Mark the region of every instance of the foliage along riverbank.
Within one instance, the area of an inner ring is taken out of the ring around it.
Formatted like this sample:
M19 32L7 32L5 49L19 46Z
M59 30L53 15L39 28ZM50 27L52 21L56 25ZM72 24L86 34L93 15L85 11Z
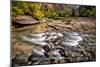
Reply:
M47 18L58 19L58 17L66 17L64 18L69 17L95 17L96 11L96 7L95 6L91 6L79 5L63 4L58 4L54 3L56 4L46 3L32 2L18 1L12 1L12 8L11 6L12 10L12 16L25 15L29 15L38 20L42 20L43 18Z

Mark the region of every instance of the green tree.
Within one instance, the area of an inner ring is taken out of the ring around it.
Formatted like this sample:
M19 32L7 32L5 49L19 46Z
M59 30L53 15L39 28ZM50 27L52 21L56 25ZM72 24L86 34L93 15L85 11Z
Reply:
M44 14L42 9L42 5L39 3L34 3L33 5L32 3L33 10L34 8L32 15L35 19L40 20L42 20L44 18Z
M96 15L96 10L95 6L81 6L79 9L79 16L90 17L95 17Z
M23 2L19 1L12 1L12 13L14 16L21 15L29 15L38 20L42 20L44 17L44 13L43 12L41 3L36 3L21 1Z

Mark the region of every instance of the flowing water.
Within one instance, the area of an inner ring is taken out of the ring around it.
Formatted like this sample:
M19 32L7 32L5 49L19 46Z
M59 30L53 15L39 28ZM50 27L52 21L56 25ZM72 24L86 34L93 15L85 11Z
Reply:
M22 63L19 65L29 65L44 64L59 63L66 63L75 62L90 61L95 61L95 35L84 34L76 32L68 32L64 31L60 32L56 31L51 31L53 32L49 32L34 34L30 34L26 35L24 31L23 34L21 34L22 32L18 34L18 33L15 35L17 40L17 37L19 41L20 40L27 43L32 43L30 44L35 46L37 47L33 48L32 53L29 57L28 56L27 63Z

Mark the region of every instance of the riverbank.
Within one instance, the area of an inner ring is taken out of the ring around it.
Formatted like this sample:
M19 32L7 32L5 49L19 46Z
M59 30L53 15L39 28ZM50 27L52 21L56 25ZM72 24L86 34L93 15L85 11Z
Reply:
M37 24L29 25L27 27L27 25L23 27L23 26L19 28L12 28L12 33L11 38L12 42L12 60L14 65L32 65L45 64L49 64L66 63L82 62L89 61L95 61L96 59L96 40L96 28L95 23L96 23L94 18L81 17L77 17L75 18L69 18L61 20L57 19L58 20L50 19L46 19L45 22ZM78 46L69 46L67 45L71 44L69 43L77 45L76 44L76 42ZM44 38L43 42L40 38L43 37ZM41 43L46 44L43 46L39 46L43 44ZM68 43L67 44L66 48L65 46L66 44L64 43ZM47 38L51 40L45 40ZM61 36L58 36L58 32L59 34ZM38 36L37 34L41 33ZM25 36L24 38L23 40L23 36ZM35 34L37 35L35 36L34 34ZM56 33L53 33L54 32ZM49 34L46 34L47 33ZM45 37L46 35L46 38ZM39 41L38 39L39 38ZM54 46L51 46L52 45Z

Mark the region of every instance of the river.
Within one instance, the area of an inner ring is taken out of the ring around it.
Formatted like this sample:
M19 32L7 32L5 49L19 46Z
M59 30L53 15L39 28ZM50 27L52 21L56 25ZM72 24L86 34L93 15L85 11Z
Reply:
M19 63L19 65L31 65L44 64L61 63L80 62L91 61L95 61L96 59L95 57L96 53L95 55L96 48L96 44L95 40L96 38L94 34L85 34L78 32L74 32L58 31L54 31L42 33L32 34L30 33L26 34L24 30L24 32L22 32L18 31L20 32L15 32L13 33L17 33L12 36L12 39L13 37L12 41L15 39L19 41L19 40L26 43L32 43L30 44L36 46L36 47L32 49L32 52L30 56L26 58L20 59L18 60L22 61L23 59L28 61ZM27 29L26 32L28 32ZM13 62L15 62L14 60Z

